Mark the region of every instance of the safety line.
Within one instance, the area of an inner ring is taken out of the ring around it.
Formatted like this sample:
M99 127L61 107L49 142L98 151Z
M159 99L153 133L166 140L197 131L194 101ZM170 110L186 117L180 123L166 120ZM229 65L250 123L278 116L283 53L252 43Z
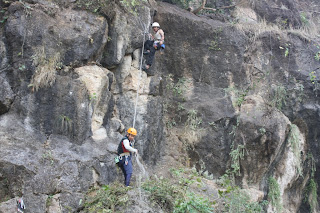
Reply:
M143 43L141 52L140 65L140 69L139 67L140 73L138 83L137 91L136 94L136 98L134 112L134 116L132 128L133 127L134 129L136 120L137 105L139 93L139 89L142 76L142 71L141 73L143 58L143 54L144 48L145 38L146 30L145 28L145 32L143 34Z

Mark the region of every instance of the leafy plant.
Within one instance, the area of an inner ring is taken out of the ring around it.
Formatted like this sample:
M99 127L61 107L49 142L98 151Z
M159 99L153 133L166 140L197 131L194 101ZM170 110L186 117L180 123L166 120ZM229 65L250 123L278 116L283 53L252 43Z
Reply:
M304 202L308 203L310 206L311 212L316 212L316 209L318 205L318 195L317 197L318 186L314 179L316 168L315 160L312 154L308 154L307 157L307 164L310 169L311 173L311 178L305 190L305 197Z
M320 51L319 51L315 54L314 58L318 61L320 60Z
M158 178L155 176L150 180L145 182L142 186L145 191L149 192L150 199L155 203L165 210L165 212L183 213L186 212L201 212L205 213L214 211L212 207L213 203L206 199L202 197L198 194L190 191L191 184L199 184L202 182L201 178L197 172L193 170L186 170L182 168L178 169L173 169L173 168L169 170L173 176L173 179Z
M280 187L276 179L272 177L270 177L268 183L269 181L269 186L268 199L270 202L272 206L276 208L277 212L282 212L283 207L281 202Z
M186 83L187 83L187 79L183 77L178 79L178 80L175 84L172 73L171 75L170 73L167 78L166 77L167 85L166 87L168 91L172 92L173 95L179 98L183 98L183 96L187 88Z
M303 25L305 25L305 26L309 24L309 21L305 12L301 12L303 13L300 13L300 18Z
M189 7L189 3L193 0L171 0L172 3L175 4L184 9L187 9Z
M48 161L49 161L52 166L54 163L54 158L51 151L49 150L50 151L46 151L42 156L42 160L43 162Z
M110 0L78 0L76 3L78 8L84 9L90 11L94 13L100 12L105 13L107 9L110 5Z
M95 93L93 93L89 95L89 100L91 101L96 100L97 96L97 94Z
M230 94L234 96L234 99L232 100L234 108L235 107L240 107L245 100L245 98L247 95L250 89L251 88L249 88L245 90L240 90L236 88L232 87L230 87L225 89L224 88L225 92L229 92Z
M228 187L227 191L221 192L223 191L219 191L219 195L225 199L225 208L224 212L235 213L240 213L244 212L253 213L259 213L263 212L263 207L269 203L265 200L260 203L258 202L254 202L250 201L250 197L246 192L242 190L238 187L233 185Z
M17 68L21 71L24 71L26 68L27 67L23 64L24 65L19 66L19 68Z
M245 149L244 145L238 145L236 149L234 148L234 144L232 144L231 149L231 151L229 155L231 156L231 163L232 173L235 174L239 176L241 175L240 170L240 160L244 158L245 153Z
M97 189L93 189L89 192L87 193L84 204L84 210L85 212L94 213L115 212L120 211L120 209L127 206L129 198L127 192L129 189L129 187L125 187L124 185L117 182L116 182L111 185L105 185L101 187L103 188Z
M222 31L222 29L220 28L216 31L215 32L213 40L212 39L209 45L209 50L219 51L221 50L220 45L221 45L220 42L221 39L220 34Z
M63 115L60 115L58 120L58 124L61 132L68 133L70 133L72 131L73 123L72 119L67 116Z
M188 117L186 123L186 125L185 126L194 131L198 130L200 126L202 123L202 119L198 117L198 115L196 114L198 114L197 110L193 110L195 109L188 111Z
M175 127L177 123L176 122L174 118L172 118L172 119L167 121L166 124L167 128L171 129L174 125Z
M306 189L306 193L307 195L305 199L305 203L306 201L310 206L311 212L316 212L316 209L318 205L318 198L317 194L318 186L314 179L315 178L311 178L308 185Z
M212 203L211 204L208 200L196 195L193 193L187 193L187 195L181 200L177 200L174 208L173 213L187 213L185 212L192 213L200 213L198 212L205 213L209 213L213 212L213 208L211 207Z
M46 200L46 206L47 208L51 205L53 197L53 195L48 195L47 199Z
M284 86L276 86L276 88L274 89L272 98L271 103L272 106L277 108L277 109L281 110L284 105L286 105L287 92Z
M126 10L134 15L138 16L137 15L137 11L138 5L139 7L142 3L146 1L147 0L120 0L121 5L125 7Z
M179 187L179 185L173 184L167 179L163 179L163 178L160 179L155 177L154 181L152 179L144 183L143 182L142 188L150 193L150 197L151 201L156 203L166 209L170 212L172 212L174 208L175 204L175 202L178 198L183 197L183 188Z
M309 73L309 77L311 82L313 86L313 91L317 92L317 90L318 92L319 88L318 78L315 71L313 71ZM317 94L316 92L316 97L317 95Z
M266 129L262 127L259 129L260 134L263 135L266 133Z

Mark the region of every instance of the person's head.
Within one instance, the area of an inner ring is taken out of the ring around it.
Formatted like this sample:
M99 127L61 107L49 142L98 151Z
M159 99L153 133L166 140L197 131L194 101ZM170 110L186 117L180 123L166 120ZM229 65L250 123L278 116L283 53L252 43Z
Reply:
M127 136L130 141L132 141L137 134L137 130L136 129L131 127L131 129L130 127L127 131Z
M154 22L152 25L152 29L156 32L160 29L160 26L158 22Z

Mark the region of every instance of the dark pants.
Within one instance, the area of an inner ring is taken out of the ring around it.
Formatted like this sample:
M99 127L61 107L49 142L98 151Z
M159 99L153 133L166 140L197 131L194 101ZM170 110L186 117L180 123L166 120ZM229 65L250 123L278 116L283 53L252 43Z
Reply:
M154 59L155 54L156 50L160 50L161 46L160 47L160 43L157 43L157 47L156 49L153 45L153 41L147 40L145 43L145 48L146 50L150 50L150 51L146 58L146 64L150 66L151 66ZM152 44L150 43L152 42Z
M128 186L129 186L131 177L133 172L133 170L131 156L127 156L129 157L127 159L124 155L121 160L119 162L119 166L121 169L124 175L125 181L125 185ZM127 165L126 163L127 160Z

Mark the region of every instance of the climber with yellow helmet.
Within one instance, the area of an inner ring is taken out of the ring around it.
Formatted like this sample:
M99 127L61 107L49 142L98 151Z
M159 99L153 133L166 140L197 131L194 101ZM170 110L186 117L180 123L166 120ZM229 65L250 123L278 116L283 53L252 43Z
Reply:
M145 47L147 51L145 53L147 56L146 61L146 65L144 68L145 71L147 71L150 67L152 64L156 50L160 50L165 48L164 41L164 32L161 28L160 30L160 25L157 21L152 24L152 28L154 32L154 35L151 35L153 40L147 40L145 43ZM150 44L151 41L151 46Z
M131 176L133 171L132 162L132 154L130 153L136 153L136 155L138 154L138 150L134 148L133 149L134 138L137 134L137 130L134 128L129 128L127 131L127 135L120 141L117 152L118 152L119 158L119 162L118 164L122 171L124 175L125 181L125 185L129 187Z

